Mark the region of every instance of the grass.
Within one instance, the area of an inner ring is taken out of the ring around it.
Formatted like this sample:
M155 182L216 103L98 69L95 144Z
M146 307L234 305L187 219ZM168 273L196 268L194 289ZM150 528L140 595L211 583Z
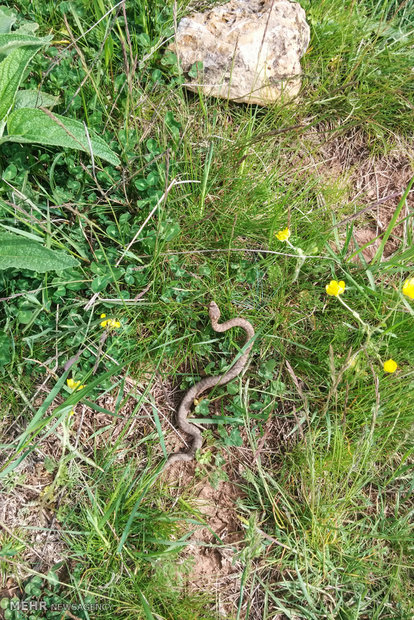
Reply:
M32 618L54 618L51 606L62 604L79 618L342 618L411 618L413 613L412 572L412 419L413 308L400 289L412 266L412 207L405 211L402 234L391 217L385 234L398 237L398 249L387 257L382 243L373 263L351 261L350 254L363 255L355 236L360 220L336 226L371 202L366 193L355 191L355 179L369 157L383 162L394 149L413 165L408 137L412 131L413 4L409 2L303 2L313 37L303 61L303 88L296 101L266 109L215 100L183 90L180 72L163 44L173 33L174 3L142 2L111 7L99 1L64 3L52 7L41 0L15 4L21 17L39 22L41 34L54 33L54 43L37 62L25 82L62 97L56 112L85 121L108 141L122 159L122 170L67 151L11 144L2 153L1 211L4 225L41 236L48 247L64 248L78 259L81 266L58 273L9 270L0 272L3 303L0 348L3 472L1 562L3 598L24 592L27 600L47 600L48 612L34 611ZM241 315L253 323L257 336L247 373L197 406L195 417L205 419L204 444L193 479L190 465L168 481L158 474L165 454L175 449L171 420L178 396L204 373L223 372L240 346L237 333L215 334L209 326L206 306L214 297L225 319ZM197 503L202 489L209 488L220 511L226 509L227 529L199 534L209 521ZM222 566L232 566L218 582L205 576L206 587L188 588L198 563L218 556ZM342 300L325 295L325 285L333 278L347 282ZM100 314L122 323L103 339ZM381 365L390 357L399 363L397 373L386 376ZM31 518L12 506L34 500ZM289 225L292 248L274 235ZM71 376L87 387L71 393L65 382ZM48 539L60 550L46 554ZM230 480L238 489L225 497ZM178 18L190 10L180 3Z

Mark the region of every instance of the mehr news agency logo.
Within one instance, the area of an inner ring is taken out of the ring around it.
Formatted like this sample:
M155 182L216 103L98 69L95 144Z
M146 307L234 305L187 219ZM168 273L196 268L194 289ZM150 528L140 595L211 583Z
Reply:
M35 600L21 600L16 598L10 599L9 609L26 612L37 611L68 611L72 612L77 611L108 611L113 607L108 603L62 603L64 602L47 604L47 601Z

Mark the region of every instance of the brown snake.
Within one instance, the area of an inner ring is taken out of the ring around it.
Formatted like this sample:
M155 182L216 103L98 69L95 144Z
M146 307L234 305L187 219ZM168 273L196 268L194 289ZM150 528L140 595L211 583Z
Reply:
M207 390L218 385L225 385L241 373L247 363L250 351L253 345L254 330L250 322L242 318L235 318L227 321L221 324L217 324L220 318L220 311L216 303L213 300L209 305L209 312L212 328L217 332L222 333L234 327L241 327L246 333L245 349L243 353L234 365L225 373L221 375L208 377L202 379L188 390L181 402L178 412L178 426L184 432L193 437L193 444L187 452L177 452L170 455L165 464L165 468L176 462L193 460L197 450L201 448L202 444L202 436L200 430L193 424L189 422L187 418L194 400Z

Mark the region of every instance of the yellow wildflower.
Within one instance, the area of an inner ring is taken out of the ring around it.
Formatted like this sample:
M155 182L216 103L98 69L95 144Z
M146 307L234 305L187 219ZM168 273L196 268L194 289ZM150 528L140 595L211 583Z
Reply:
M343 281L339 281L333 280L327 285L326 286L326 293L331 296L338 296L344 292L345 288L345 282Z
M80 385L80 381L76 381L72 378L68 379L67 380L67 386L74 391L78 391L86 387L84 386L86 385Z
M404 283L402 290L403 293L411 299L414 299L414 277L407 279Z
M291 234L291 233L288 227L283 230L281 230L276 233L276 238L280 241L284 242L288 240Z
M106 314L104 313L103 312L100 316L101 320L102 319L106 318Z
M390 359L385 362L384 361L383 367L384 371L388 373L393 373L395 372L397 368L397 364L394 360Z
M117 329L121 327L121 323L118 320L109 318L105 320L100 323L100 326L104 328L115 329Z

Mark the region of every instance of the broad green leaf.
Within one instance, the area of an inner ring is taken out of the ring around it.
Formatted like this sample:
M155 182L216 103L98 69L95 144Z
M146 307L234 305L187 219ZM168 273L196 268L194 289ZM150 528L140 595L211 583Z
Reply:
M8 136L4 136L3 141L7 141L23 143L37 143L49 146L57 146L76 149L90 154L90 147L87 134L84 126L81 122L52 113L51 116L38 109L23 108L12 112L8 118L7 125ZM93 155L101 158L116 166L120 164L119 158L107 145L105 141L88 129Z
M34 241L11 233L0 233L0 269L14 268L23 269L27 269L41 273L49 271L59 271L76 266L80 263L71 256L64 253L49 249Z
M7 231L11 233L16 233L20 236L22 236L34 241L38 242L43 243L43 237L37 235L31 232L20 230L18 228L0 223L0 226L3 231ZM2 206L2 204L0 201L0 206ZM2 233L0 230L0 237Z
M16 15L7 7L1 4L0 9L0 33L6 33L10 32L11 28L16 20Z
M41 91L33 90L19 90L16 95L14 109L29 108L38 108L42 107L51 108L59 102L59 97Z
M29 34L18 32L11 33L0 33L0 54L8 54L14 49L26 46L36 46L40 47L48 43L53 37L52 35L42 38Z
M40 25L35 22L24 22L19 28L14 31L15 33L24 34L32 34L38 30Z
M3 120L11 109L15 99L16 94L24 73L26 67L33 57L42 46L38 44L37 46L21 47L12 51L0 64L0 121Z

